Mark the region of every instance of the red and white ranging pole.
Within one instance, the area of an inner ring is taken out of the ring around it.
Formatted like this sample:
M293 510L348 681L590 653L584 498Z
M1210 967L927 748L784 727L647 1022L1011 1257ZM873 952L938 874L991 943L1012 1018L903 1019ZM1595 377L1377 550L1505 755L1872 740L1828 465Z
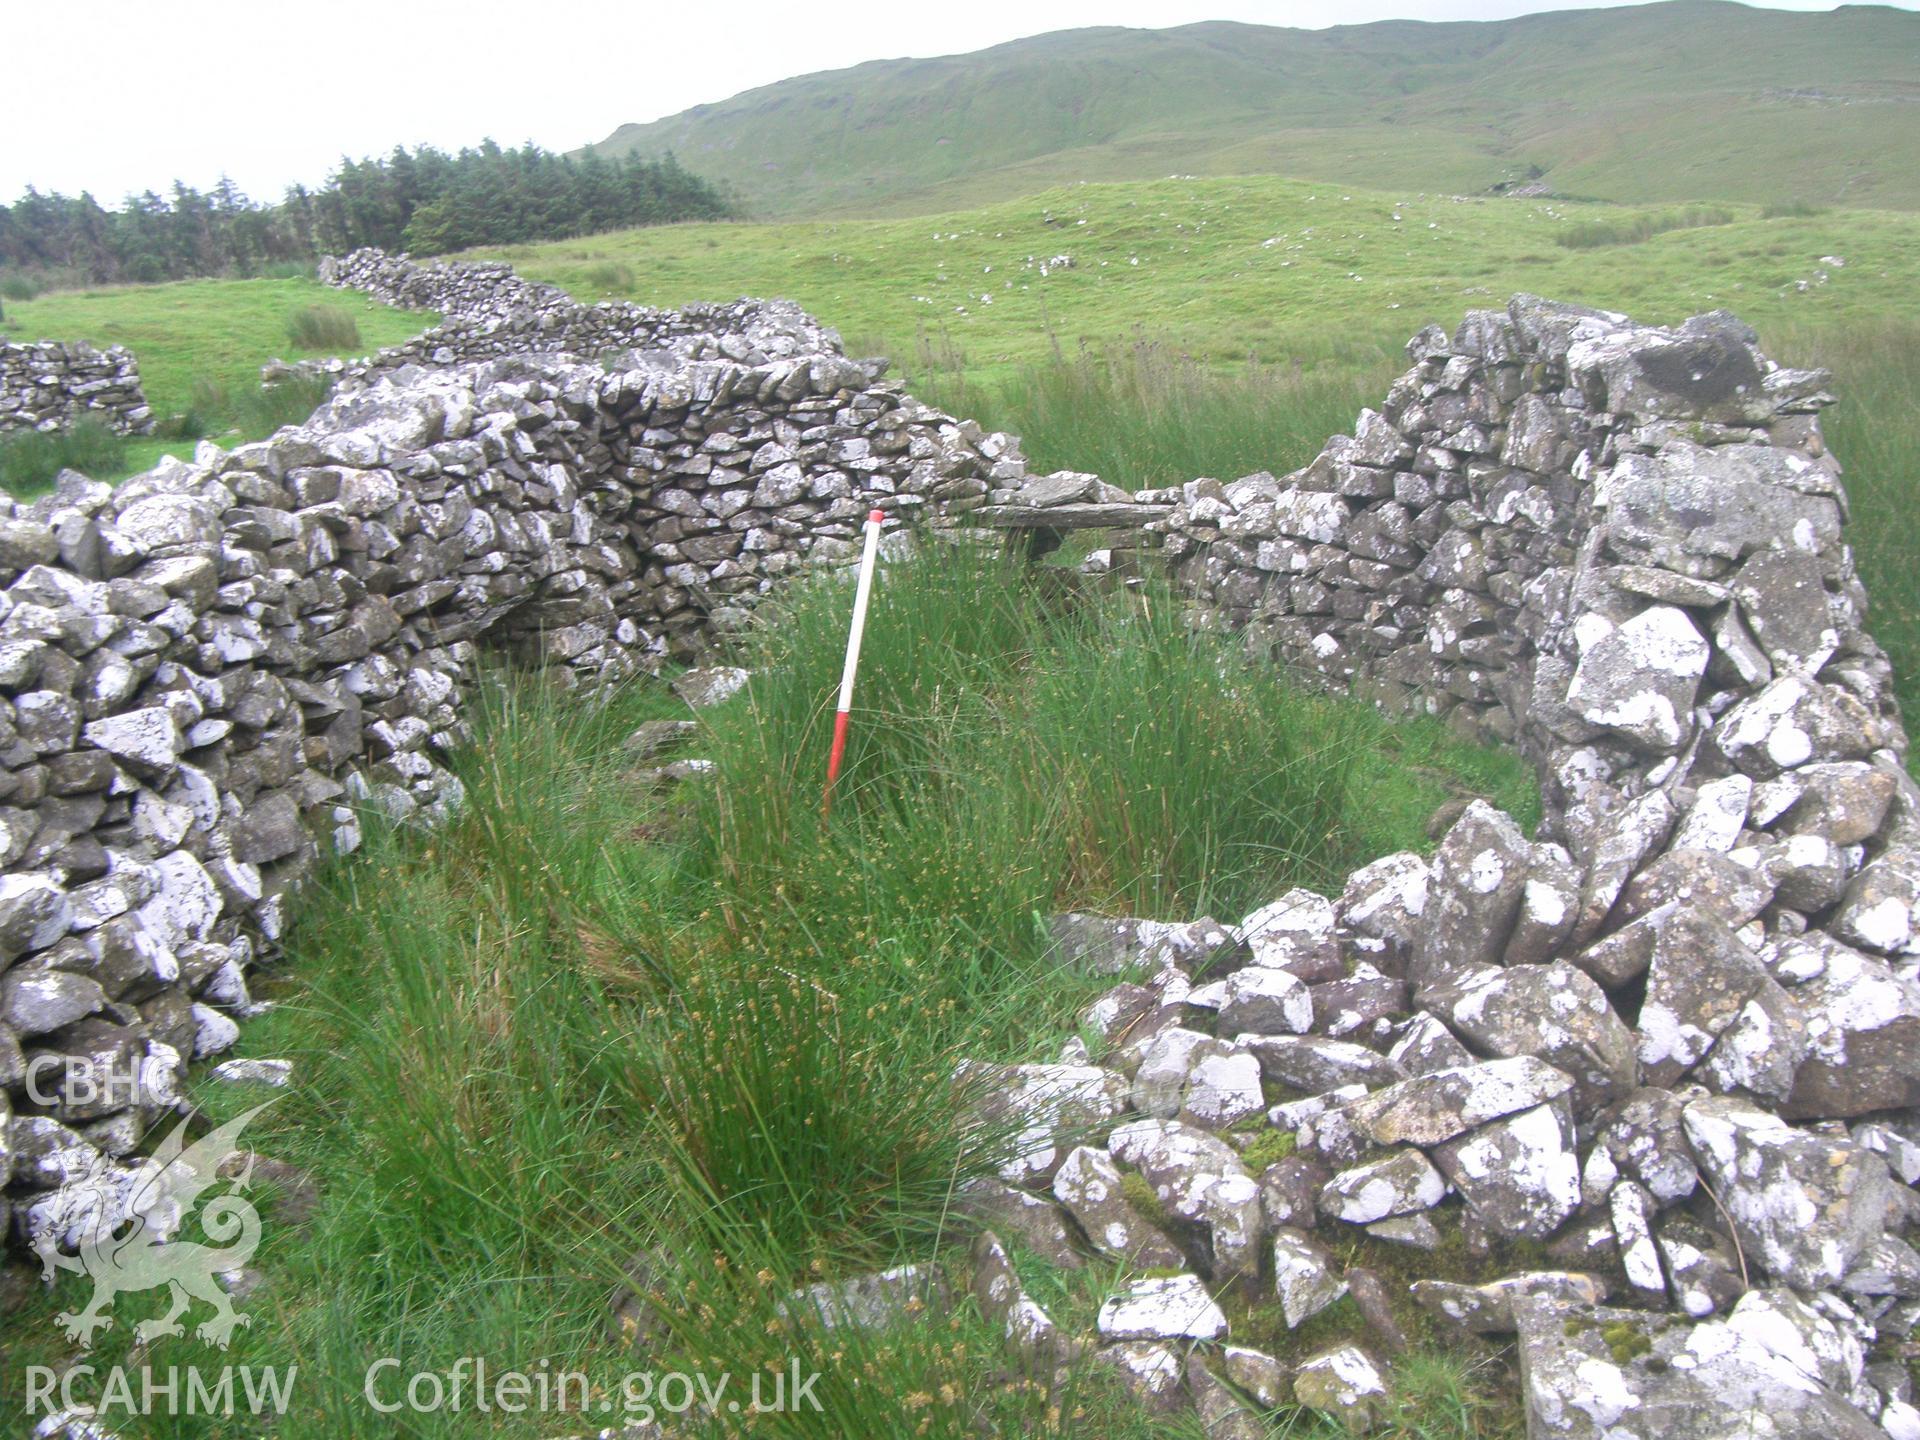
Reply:
M839 695L823 803L823 816L829 813L835 784L843 760L849 728L850 709L884 517L882 510L873 509L868 516L863 550L856 587L854 606Z

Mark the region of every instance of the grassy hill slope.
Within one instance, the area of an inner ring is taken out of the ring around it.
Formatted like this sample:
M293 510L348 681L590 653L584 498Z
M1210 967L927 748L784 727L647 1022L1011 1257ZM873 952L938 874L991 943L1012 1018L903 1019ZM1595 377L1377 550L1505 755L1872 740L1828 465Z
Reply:
M661 227L487 253L587 299L628 298L666 306L752 294L792 297L845 334L851 348L885 351L913 369L924 350L962 353L974 378L997 378L1053 352L1126 339L1138 332L1211 364L1261 359L1308 368L1376 367L1425 322L1456 326L1462 313L1522 289L1666 322L1722 306L1762 328L1852 325L1894 315L1920 318L1910 280L1920 269L1920 217L1896 211L1837 211L1766 218L1758 208L1621 207L1500 198L1449 199L1256 177L1077 186L972 210L908 220L849 220ZM1636 242L1570 246L1684 218L1726 221L1661 232Z
M1754 9L1724 0L1674 0L1626 9L1557 12L1498 22L1387 22L1310 31L1213 21L1162 31L1100 28L1055 32L960 56L882 61L791 79L654 122L620 127L599 146L609 152L675 153L697 173L732 184L751 212L772 216L824 213L908 214L982 203L1070 181L1273 172L1338 182L1469 194L1536 179L1559 194L1632 201L1713 199L1920 207L1920 15L1869 5L1813 15Z

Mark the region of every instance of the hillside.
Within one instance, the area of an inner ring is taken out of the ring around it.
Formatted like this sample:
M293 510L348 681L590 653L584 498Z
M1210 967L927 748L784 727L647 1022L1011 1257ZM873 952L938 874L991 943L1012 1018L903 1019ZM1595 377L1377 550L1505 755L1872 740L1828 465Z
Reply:
M630 299L663 306L752 295L793 297L859 348L886 352L913 369L922 348L961 352L972 375L1002 377L1059 349L1098 348L1142 333L1211 364L1256 357L1316 369L1395 361L1405 337L1429 321L1454 326L1463 311L1521 290L1622 310L1664 324L1716 307L1731 308L1775 341L1783 330L1865 325L1889 316L1914 317L1910 278L1920 267L1920 217L1887 209L1765 216L1757 207L1633 208L1508 198L1456 199L1255 177L1083 185L919 219L798 221L661 227L484 252L587 299ZM1566 244L1685 218L1717 220L1615 244Z
M1920 208L1920 15L1872 5L1809 15L1756 9L1722 0L1676 0L1628 9L1566 11L1497 22L1385 22L1312 31L1213 21L1163 31L1097 28L1051 33L960 56L880 61L791 79L647 124L623 125L598 145L604 153L674 153L695 172L731 186L757 215L910 214L990 202L1072 181L1267 173L1363 185L1470 194L1533 181L1559 195L1632 201L1707 199Z

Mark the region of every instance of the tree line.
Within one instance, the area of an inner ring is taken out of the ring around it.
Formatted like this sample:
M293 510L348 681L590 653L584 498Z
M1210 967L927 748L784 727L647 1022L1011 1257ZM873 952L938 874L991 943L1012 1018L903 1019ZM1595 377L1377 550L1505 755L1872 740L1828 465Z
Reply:
M278 204L257 204L226 178L205 194L176 181L166 197L150 190L108 210L89 193L73 197L31 189L13 206L0 206L0 272L17 271L25 279L90 284L161 281L198 276L251 275L368 245L433 255L474 246L515 244L629 227L727 216L732 209L712 185L684 169L672 156L606 158L589 149L577 160L529 144L510 150L489 140L451 155L427 146L360 161L345 159L323 188L292 186Z

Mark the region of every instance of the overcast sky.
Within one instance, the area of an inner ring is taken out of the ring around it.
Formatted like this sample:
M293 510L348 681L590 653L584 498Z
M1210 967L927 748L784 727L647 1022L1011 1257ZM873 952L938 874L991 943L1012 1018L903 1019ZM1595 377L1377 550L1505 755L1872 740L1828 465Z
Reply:
M1591 8L1597 0L997 0L837 0L825 6L738 0L676 3L645 0L539 3L535 0L325 0L315 6L276 0L79 0L50 4L0 0L0 52L9 60L0 83L0 201L16 198L27 185L74 194L88 189L109 206L131 191L166 188L175 177L205 189L224 171L256 198L276 198L289 182L322 183L343 153L356 158L422 142L453 150L486 137L565 150L602 138L622 122L650 120L789 76L877 59L964 52L1023 36L1094 24L1163 27L1216 18L1311 28L1388 18L1495 19L1547 9ZM1777 0L1776 8L1825 10L1823 0Z

